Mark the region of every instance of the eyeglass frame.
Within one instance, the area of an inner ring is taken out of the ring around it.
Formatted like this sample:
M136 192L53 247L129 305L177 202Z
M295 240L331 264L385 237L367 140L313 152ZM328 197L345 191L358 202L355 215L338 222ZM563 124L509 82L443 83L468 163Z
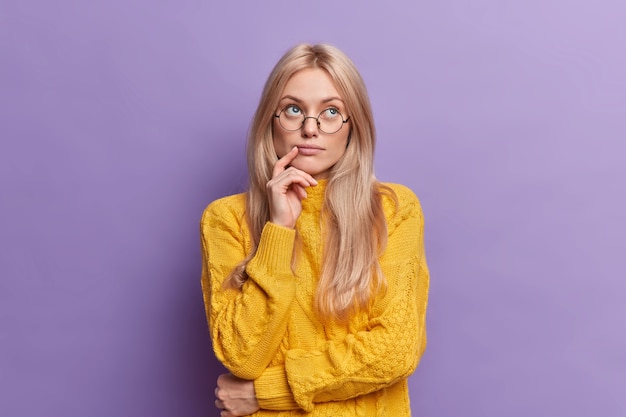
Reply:
M343 119L343 115L337 108L336 110L341 119L342 122L339 128L335 131L330 133L325 131L321 128L321 124L319 120L323 112L329 109L322 110L317 117L310 116L306 116L303 110L302 114L304 117L301 124L299 128L293 129L288 129L284 127L280 121L280 116L285 110L292 105L286 105L278 114L274 114L274 117L278 119L280 127L289 132L294 132L300 130L304 127L306 120L310 118L316 120L317 128L322 132L329 135L334 134L338 132L342 129L343 125L347 123L350 119L350 115L346 120Z

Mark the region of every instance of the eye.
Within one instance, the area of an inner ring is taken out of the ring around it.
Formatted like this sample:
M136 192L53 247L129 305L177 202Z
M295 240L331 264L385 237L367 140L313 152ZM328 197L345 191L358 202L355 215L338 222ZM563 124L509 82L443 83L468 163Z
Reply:
M302 113L302 111L298 106L294 105L289 105L282 111L288 116L300 116Z
M332 119L338 117L340 113L339 112L337 108L331 107L326 109L320 114L320 118L327 119Z

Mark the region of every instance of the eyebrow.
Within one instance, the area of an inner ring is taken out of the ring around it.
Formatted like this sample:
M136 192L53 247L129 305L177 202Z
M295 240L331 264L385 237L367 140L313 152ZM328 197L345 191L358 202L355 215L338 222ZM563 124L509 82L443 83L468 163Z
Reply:
M286 99L290 99L297 102L298 103L303 103L304 101L294 96L288 95L286 95L282 97L280 101L282 101ZM339 97L334 96L332 97L325 98L321 100L321 103L327 103L335 100L343 102L345 102Z

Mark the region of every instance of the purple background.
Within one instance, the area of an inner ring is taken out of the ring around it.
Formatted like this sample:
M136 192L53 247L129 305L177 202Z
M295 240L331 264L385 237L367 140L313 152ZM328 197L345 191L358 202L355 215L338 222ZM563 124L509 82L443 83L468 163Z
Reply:
M432 283L428 321L430 345L417 372L410 380L414 416L626 416L625 254L626 216L626 4L622 1L536 0L532 1L456 0L377 2L213 2L170 0L46 1L0 0L0 416L212 416L214 379L220 371L210 349L200 291L198 222L203 207L217 197L241 190L245 183L244 138L264 81L275 62L287 48L300 41L334 43L352 56L369 86L378 129L377 172L379 179L407 184L421 197L427 221L426 240Z

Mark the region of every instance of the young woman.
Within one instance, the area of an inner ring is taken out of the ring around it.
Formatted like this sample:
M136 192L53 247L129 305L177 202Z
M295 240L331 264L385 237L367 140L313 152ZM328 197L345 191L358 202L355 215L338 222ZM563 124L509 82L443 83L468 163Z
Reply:
M223 416L410 416L407 379L419 362L426 346L425 319L429 278L423 246L423 216L416 196L405 186L379 183L372 173L375 135L371 109L364 83L353 63L339 50L327 45L296 45L280 59L267 81L250 130L248 148L249 191L217 200L207 207L201 221L203 260L202 287L215 355L231 373L218 377L215 403Z

